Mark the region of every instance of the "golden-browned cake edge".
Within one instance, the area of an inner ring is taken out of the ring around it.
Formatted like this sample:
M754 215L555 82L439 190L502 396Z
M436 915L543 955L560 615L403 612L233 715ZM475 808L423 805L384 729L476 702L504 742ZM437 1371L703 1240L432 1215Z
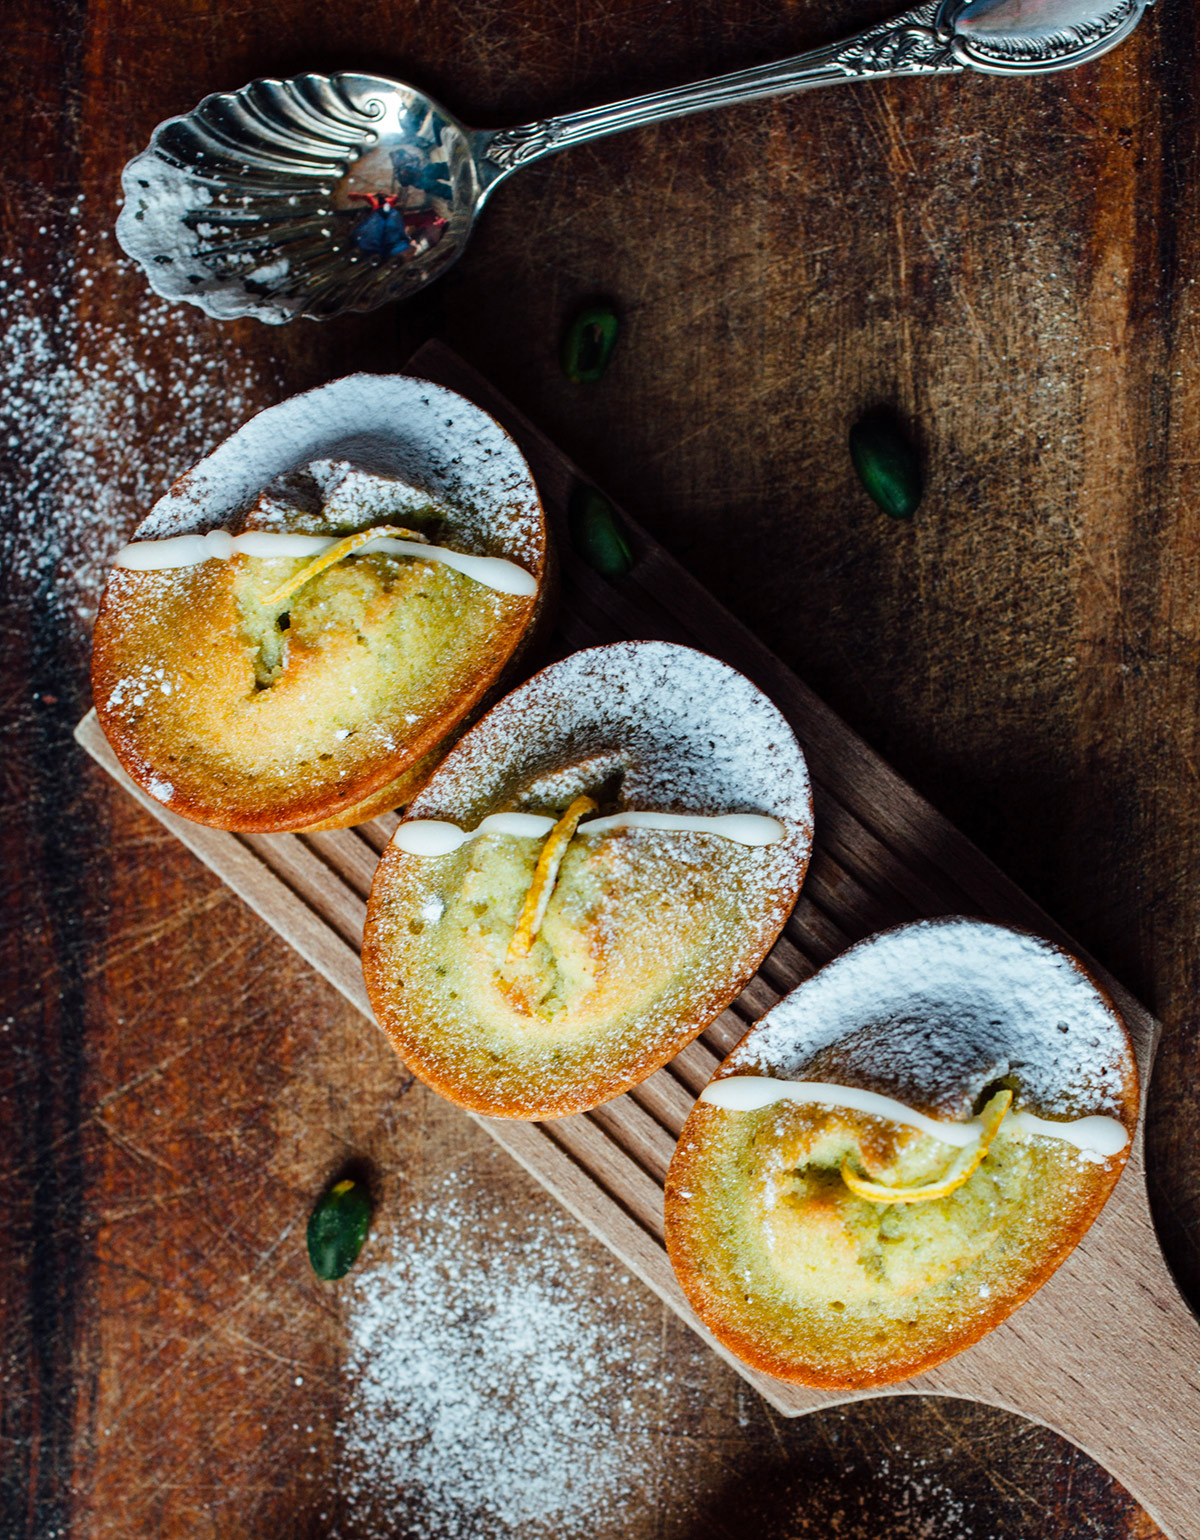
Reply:
M446 1099L478 1115L523 1120L560 1118L575 1115L607 1102L645 1080L690 1043L742 992L783 930L798 897L811 859L812 794L807 782L805 819L809 836L802 852L794 855L787 881L763 892L774 916L753 954L747 956L735 974L712 982L710 988L695 999L690 1020L673 1031L668 1042L657 1041L620 1075L598 1076L586 1087L556 1097L495 1100L482 1095L472 1082L443 1072L406 1041L385 975L384 950L376 922L393 870L404 857L393 843L383 852L372 885L362 952L364 975L377 1019L407 1067ZM487 724L486 716L465 737L474 738ZM631 645L623 643L590 650L599 653ZM803 768L803 756L796 746L797 757Z
M1064 954L1101 997L1124 1032L1127 1052L1120 1096L1120 1118L1130 1138L1124 1151L1109 1160L1101 1192L1076 1222L1062 1225L1057 1244L1048 1249L1020 1287L1008 1290L992 1309L976 1311L971 1322L932 1349L896 1358L878 1374L849 1369L843 1375L801 1363L748 1336L731 1322L718 1291L710 1287L700 1267L693 1260L696 1249L688 1237L692 1194L712 1164L714 1138L721 1110L697 1100L680 1134L666 1179L664 1196L665 1242L673 1270L693 1310L722 1345L753 1368L786 1382L829 1391L871 1390L903 1382L931 1370L977 1343L1034 1295L1059 1268L1100 1215L1124 1169L1136 1134L1140 1091L1139 1075L1126 1023L1109 991L1077 957ZM713 1075L714 1082L743 1071L729 1061L762 1023L756 1021Z

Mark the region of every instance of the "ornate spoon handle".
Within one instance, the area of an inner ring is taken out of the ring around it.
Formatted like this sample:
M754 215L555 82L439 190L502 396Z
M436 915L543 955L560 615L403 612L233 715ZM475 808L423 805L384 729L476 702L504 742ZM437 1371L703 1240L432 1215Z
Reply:
M632 128L709 109L867 77L961 72L966 66L953 52L952 34L937 27L940 0L931 0L849 39L784 60L676 88L509 129L474 133L474 147L485 193L516 168L576 144Z

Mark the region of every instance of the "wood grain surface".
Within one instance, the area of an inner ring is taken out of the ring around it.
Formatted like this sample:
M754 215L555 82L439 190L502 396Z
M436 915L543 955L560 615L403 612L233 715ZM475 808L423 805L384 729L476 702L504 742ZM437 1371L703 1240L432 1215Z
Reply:
M87 627L104 562L159 490L254 407L352 368L394 369L425 336L442 334L562 445L877 749L1157 1012L1166 1027L1146 1127L1148 1173L1164 1247L1193 1301L1200 1299L1200 1039L1196 1018L1198 681L1195 8L1164 2L1122 50L1069 77L881 83L648 130L550 160L503 187L448 280L401 311L283 330L162 315L110 241L119 168L161 118L260 74L357 65L418 80L470 120L497 125L792 52L884 15L886 5L602 0L575 6L436 0L373 7L29 0L8 21L4 201L5 406L25 391L4 442L5 926L3 1374L0 1378L0 1529L17 1535L326 1536L337 1454L339 1321L296 1239L314 1194L350 1151L370 1157L396 1234L435 1178L469 1168L501 1216L550 1216L535 1190L408 1078L352 1012L130 803L78 772L69 733L87 705ZM640 1498L594 1534L646 1536L1124 1536L1156 1533L1125 1492L1063 1441L1003 1413L936 1400L886 1400L783 1424L647 1296L622 1308L667 1394L636 1407L661 1454ZM929 492L912 525L888 523L860 495L843 449L848 423L880 400L905 414L924 451ZM557 369L557 337L571 308L599 291L617 300L626 324L611 373L595 388L568 388Z
M458 357L435 342L419 350L409 368L483 406L514 435L534 474L561 569L558 626L530 667L580 647L636 637L702 646L768 691L797 734L813 779L817 834L803 892L780 938L741 994L699 1037L645 1083L586 1114L536 1123L476 1117L481 1127L782 1414L795 1417L861 1397L781 1382L744 1364L713 1339L686 1300L665 1253L663 1182L692 1099L751 1025L817 968L872 931L952 912L1021 924L1072 946L1050 920L907 786L623 512L618 512L633 554L632 572L618 583L597 576L570 547L567 513L580 471ZM1101 1216L1060 1269L1021 1310L967 1352L884 1394L934 1392L995 1404L1045 1423L1097 1457L1130 1487L1175 1540L1200 1540L1200 1489L1194 1481L1200 1430L1200 1325L1178 1293L1160 1253L1145 1188L1140 1128L1128 1165ZM125 775L92 710L77 727L76 740L119 785L162 823L373 1024L359 953L377 855L398 823L395 813L336 833L239 836L189 823L151 798ZM1157 1022L1113 980L1100 975L1122 1012L1145 1085L1160 1034Z

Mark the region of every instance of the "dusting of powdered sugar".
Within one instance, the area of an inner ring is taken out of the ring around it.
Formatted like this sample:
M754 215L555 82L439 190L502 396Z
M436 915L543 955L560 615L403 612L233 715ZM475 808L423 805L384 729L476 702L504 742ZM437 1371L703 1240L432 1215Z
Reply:
M279 390L274 370L232 354L224 331L146 293L135 268L116 254L110 234L79 235L73 247L47 226L34 235L29 270L20 261L0 260L0 323L6 342L0 366L0 440L4 445L0 478L7 514L0 557L5 583L37 591L42 602L73 623L90 622L112 557L170 482ZM112 307L94 305L96 287L108 289L137 274L137 299L117 322ZM81 197L66 210L77 232L85 229L86 209ZM54 242L52 261L35 250Z
M431 508L430 494L397 478L370 474L345 461L324 460L311 463L306 469L320 489L321 515L333 528L358 526L368 519L375 524L419 513L428 513ZM447 504L432 502L432 510L444 520L453 518L453 511Z
M751 848L694 830L625 829L601 836L599 888L585 918L589 945L605 969L562 1009L572 1053L561 1053L552 1038L533 1032L501 1067L483 1064L480 1047L492 1025L473 985L435 982L457 968L455 929L428 933L415 914L436 902L463 914L467 859L417 857L393 843L384 855L367 925L368 988L398 1047L423 1061L427 1078L471 1085L477 1108L532 1114L590 1106L637 1082L689 1042L740 991L784 925L798 894L811 848L813 826L808 774L801 750L780 711L741 674L706 654L670 643L623 642L576 653L550 666L505 698L453 749L406 810L409 820L444 820L470 830L495 811L546 813L556 798L595 794L605 812L639 810L706 815L755 812L781 821L785 834L777 843ZM604 1011L587 1002L592 987L612 991ZM419 988L429 992L419 1010L408 1006Z
M174 795L174 787L170 781L153 774L146 782L146 789L151 796L163 803L169 803Z
M487 1537L586 1537L622 1533L621 1515L643 1501L657 1461L657 1408L671 1392L672 1376L645 1359L646 1310L654 1310L633 1280L592 1257L587 1242L571 1219L550 1209L518 1223L498 1218L486 1188L455 1175L441 1182L408 1217L417 1239L388 1241L356 1270L348 1307L347 1402L338 1431L338 1500L348 1535L392 1540L480 1540ZM480 1235L487 1236L487 1255L480 1261Z
M778 1003L729 1057L729 1072L756 1070L793 1079L815 1079L886 1090L902 1101L955 1118L965 1118L985 1085L1010 1074L1019 1083L1013 1106L1063 1118L1103 1112L1130 1118L1136 1114L1136 1071L1128 1036L1116 1012L1075 960L1048 940L978 920L946 919L920 922L877 935L849 949Z
M122 178L125 201L115 229L120 246L140 264L153 291L167 299L194 304L217 319L236 319L248 315L272 325L286 322L303 313L304 301L301 296L261 292L282 285L291 265L286 255L256 267L254 254L243 255L241 268L234 274L216 273L199 258L203 242L222 232L221 226L203 220L204 211L214 205L213 193L203 180L184 167L174 165L151 148L126 165ZM254 284L261 291L257 293L246 285ZM226 252L227 265L233 254Z
M788 829L783 842L756 850L774 877L772 862L791 863L812 844L811 797L806 763L790 727L774 704L736 670L697 650L662 642L622 642L578 652L548 667L502 701L452 752L409 811L411 817L447 819L470 828L505 795L517 772L525 787L567 767L606 759L623 771L619 808L702 814L759 813L779 818Z
M522 455L504 430L479 408L445 388L409 376L355 374L289 398L255 416L185 475L157 502L137 532L137 539L157 539L227 527L245 515L266 487L322 461L348 464L363 472L398 479L454 511L445 536L456 547L475 554L502 556L538 572L544 557L544 521L537 491Z

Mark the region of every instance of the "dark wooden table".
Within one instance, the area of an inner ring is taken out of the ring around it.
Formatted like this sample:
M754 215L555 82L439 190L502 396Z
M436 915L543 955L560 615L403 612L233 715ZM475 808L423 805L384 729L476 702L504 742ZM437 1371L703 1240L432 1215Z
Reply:
M1200 665L1195 8L1168 0L1120 51L1076 73L1013 83L981 77L848 88L643 131L546 161L501 190L453 274L407 307L323 325L222 324L151 301L110 240L119 169L161 118L256 75L356 66L414 79L478 124L513 122L794 52L888 14L883 4L586 0L569 12L540 0L343 7L167 0L158 6L29 0L8 17L0 378L5 521L4 925L0 1529L5 1536L368 1537L431 1533L429 1517L353 1518L340 1503L336 1424L344 1405L341 1317L303 1258L302 1223L329 1170L352 1153L371 1161L392 1238L414 1236L425 1195L467 1170L499 1224L552 1225L549 1201L455 1112L410 1083L381 1040L72 748L70 730L87 705L88 626L106 560L160 489L255 407L353 368L396 369L421 340L438 334L489 376L881 751L1163 1018L1167 1030L1149 1103L1149 1168L1164 1245L1193 1302L1200 1299L1200 1043L1196 1015ZM1158 1531L1106 1474L1051 1433L973 1404L891 1399L784 1423L581 1236L589 1280L670 1392L639 1415L640 1490L586 1527L600 1537L1149 1535ZM849 422L877 402L898 408L922 445L929 493L911 525L883 519L856 488L844 445ZM610 375L595 387L568 387L555 357L564 317L597 293L617 301L625 327Z

